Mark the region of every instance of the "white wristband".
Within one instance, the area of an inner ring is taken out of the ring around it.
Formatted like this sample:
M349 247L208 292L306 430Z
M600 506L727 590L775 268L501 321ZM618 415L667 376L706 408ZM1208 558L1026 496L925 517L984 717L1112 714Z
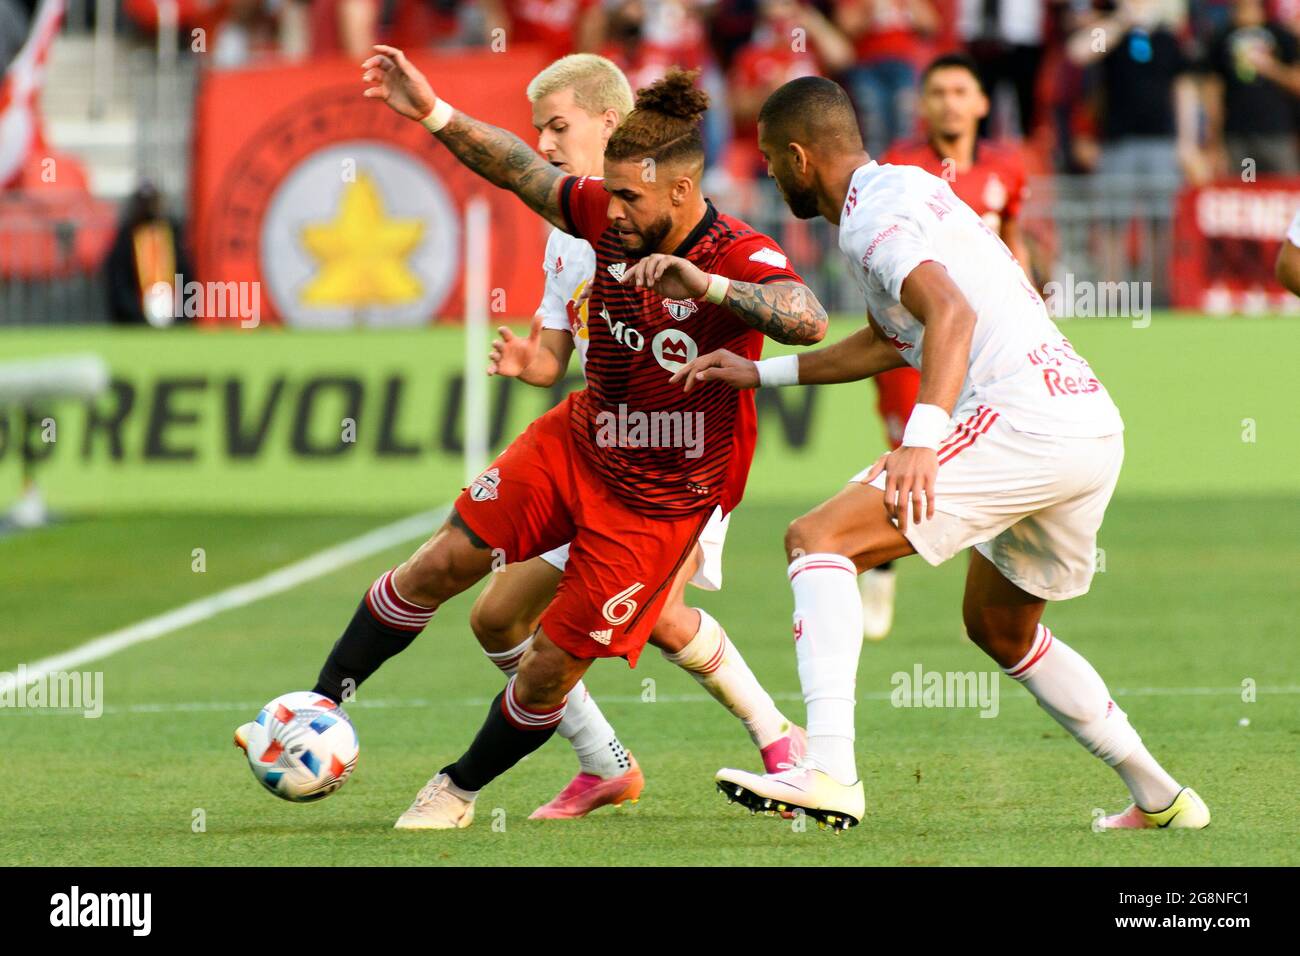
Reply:
M937 449L950 430L951 421L949 413L939 406L927 404L916 404L908 420L902 442L903 446Z
M730 285L730 280L723 276L716 274L710 274L708 286L704 296L707 301L714 304L721 304L724 300Z
M759 387L772 387L792 385L797 385L799 380L799 367L798 354L763 359L755 363L759 378Z
M425 118L420 121L431 133L435 133L445 127L450 120L454 112L454 108L444 100L437 98L432 110Z

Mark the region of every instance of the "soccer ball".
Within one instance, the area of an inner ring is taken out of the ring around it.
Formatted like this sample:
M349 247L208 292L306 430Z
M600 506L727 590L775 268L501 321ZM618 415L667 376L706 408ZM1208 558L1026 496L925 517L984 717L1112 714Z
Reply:
M281 695L264 706L253 721L236 731L236 743L245 751L252 773L264 787L280 798L295 802L307 802L321 799L337 791L352 773L359 755L359 741L354 727L343 709L327 698L307 690Z

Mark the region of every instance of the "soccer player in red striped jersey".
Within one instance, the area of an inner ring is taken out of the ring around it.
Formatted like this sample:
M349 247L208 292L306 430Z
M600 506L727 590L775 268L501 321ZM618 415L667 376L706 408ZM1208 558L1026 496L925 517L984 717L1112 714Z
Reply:
M468 827L479 790L549 739L564 714L566 696L596 657L622 657L634 665L682 567L716 505L729 512L742 496L756 436L754 399L723 388L687 393L670 382L673 373L704 352L723 349L757 359L764 334L785 343L812 344L825 336L826 313L773 240L715 209L699 190L704 161L700 121L709 100L678 70L639 94L633 111L609 138L603 178L566 176L515 135L460 113L436 96L425 78L397 48L379 46L363 66L367 97L381 99L401 115L423 123L454 156L493 184L510 190L555 225L590 242L596 253L586 370L588 385L533 422L455 502L452 517L409 560L377 580L326 661L315 691L338 700L414 639L440 604L484 577L499 561L522 562L570 541L570 555L560 586L514 676L496 699L469 750L434 776L395 825L403 830Z
M923 71L920 82L920 113L926 135L919 139L895 144L882 155L881 164L916 165L948 182L958 198L971 207L1003 240L1029 276L1033 275L1019 220L1020 207L1028 192L1024 162L1018 144L978 140L978 129L990 106L975 64L965 53L950 53L936 58ZM902 367L876 375L877 405L890 447L897 449L902 443L903 432L917 399L921 376L914 368ZM892 626L895 584L892 562L864 572L858 580L863 602L864 636L871 641L885 638Z
M722 585L722 555L730 514L716 506L693 551L680 570L648 641L671 662L687 672L743 724L767 769L794 765L803 755L804 731L785 717L744 660L742 653L719 623L706 610L687 605L686 584L716 592ZM527 85L541 155L554 166L574 176L603 175L605 141L633 109L634 95L626 77L612 61L592 54L572 54L556 60ZM489 374L512 376L537 387L550 387L563 377L574 352L585 371L590 314L585 293L597 269L595 252L587 241L555 228L549 236L545 256L546 288L528 337L516 336L503 326L493 348ZM568 741L579 759L579 771L557 796L530 814L533 819L575 818L602 806L637 799L644 785L643 772L581 681L571 691L557 734ZM470 625L488 656L506 675L513 675L562 579L571 551L567 543L538 557L503 567L489 578L470 612Z

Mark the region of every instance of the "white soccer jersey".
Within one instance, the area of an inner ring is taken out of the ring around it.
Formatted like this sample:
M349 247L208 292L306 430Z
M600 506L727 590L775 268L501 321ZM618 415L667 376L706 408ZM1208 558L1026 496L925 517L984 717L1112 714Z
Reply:
M1300 212L1299 210L1291 223L1286 235L1286 239L1293 245L1300 247Z
M572 335L580 363L585 375L585 367L588 342L588 310L586 301L578 304L579 297L593 278L595 269L595 252L587 241L553 228L547 242L544 261L545 281L543 299L537 310L543 316L543 328L565 331Z
M1009 425L1022 432L1067 437L1098 437L1122 432L1123 424L1116 406L1086 361L1076 353L1049 317L1045 306L1006 245L973 210L956 197L948 183L914 166L880 165L873 161L855 170L840 223L840 245L865 296L869 312L910 365L921 368L924 327L900 302L901 288L910 271L931 259L943 265L976 313L968 373L953 413L982 404L997 410Z

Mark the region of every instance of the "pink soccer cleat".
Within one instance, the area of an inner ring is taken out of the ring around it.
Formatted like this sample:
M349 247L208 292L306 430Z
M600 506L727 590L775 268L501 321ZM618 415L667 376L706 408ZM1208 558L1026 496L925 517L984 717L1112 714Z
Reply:
M584 772L580 773L553 799L533 812L529 819L572 819L581 817L602 806L609 805L621 806L626 801L636 804L644 787L644 776L634 757L629 752L630 768L618 777L604 778Z
M789 724L788 732L782 737L764 747L760 751L765 771L770 774L794 768L803 757L806 751L807 737L805 730L797 725Z

